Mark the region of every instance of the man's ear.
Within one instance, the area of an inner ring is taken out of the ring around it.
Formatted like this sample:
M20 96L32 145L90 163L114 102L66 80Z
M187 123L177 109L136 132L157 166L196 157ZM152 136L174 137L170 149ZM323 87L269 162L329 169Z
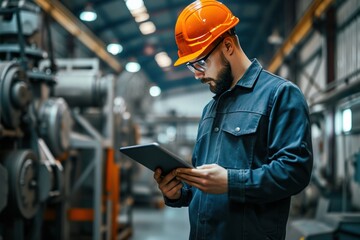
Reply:
M231 56L234 52L234 43L231 38L225 38L224 41L225 48L226 54L229 54Z

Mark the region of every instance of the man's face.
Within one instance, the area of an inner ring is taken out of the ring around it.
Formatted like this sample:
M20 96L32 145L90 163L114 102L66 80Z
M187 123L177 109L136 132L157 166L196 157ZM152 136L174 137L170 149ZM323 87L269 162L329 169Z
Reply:
M232 85L233 77L230 64L221 51L220 55L220 59L219 70L215 79L210 77L207 77L201 78L201 82L209 84L210 91L217 95L219 95L226 91L226 90L230 89L231 85Z

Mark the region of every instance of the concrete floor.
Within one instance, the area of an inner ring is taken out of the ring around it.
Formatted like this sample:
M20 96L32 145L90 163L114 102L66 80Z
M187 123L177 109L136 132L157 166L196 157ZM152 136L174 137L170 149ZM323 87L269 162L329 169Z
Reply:
M189 234L190 228L188 218L188 208L171 208L166 206L163 208L159 209L148 207L143 207L139 208L135 207L133 210L133 233L130 239L133 240L187 240Z
M188 208L171 208L166 206L160 209L153 207L135 207L133 210L133 221L132 236L128 239L131 240L188 240L188 236L190 229L188 218ZM288 230L286 239L292 240L300 238L296 237L293 232ZM289 218L289 224L293 221Z

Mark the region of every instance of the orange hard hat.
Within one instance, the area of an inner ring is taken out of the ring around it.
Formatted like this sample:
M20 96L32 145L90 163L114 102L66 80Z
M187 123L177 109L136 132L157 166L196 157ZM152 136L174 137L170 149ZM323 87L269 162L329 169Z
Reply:
M176 23L175 30L175 38L178 49L178 53L179 59L173 64L176 66L188 62L201 56L208 47L220 36L227 31L233 28L239 21L225 5L220 2L213 0L196 0L196 1L187 6L180 14Z

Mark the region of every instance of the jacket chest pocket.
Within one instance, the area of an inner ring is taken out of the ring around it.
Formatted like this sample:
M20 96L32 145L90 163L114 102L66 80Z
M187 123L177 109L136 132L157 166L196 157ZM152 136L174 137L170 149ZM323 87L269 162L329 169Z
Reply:
M255 145L257 136L257 132L260 121L261 115L259 114L247 112L236 112L232 113L229 113L224 116L223 123L221 127L222 132L220 145L223 155L221 159L219 159L219 165L220 165L226 168L249 169L253 161Z

